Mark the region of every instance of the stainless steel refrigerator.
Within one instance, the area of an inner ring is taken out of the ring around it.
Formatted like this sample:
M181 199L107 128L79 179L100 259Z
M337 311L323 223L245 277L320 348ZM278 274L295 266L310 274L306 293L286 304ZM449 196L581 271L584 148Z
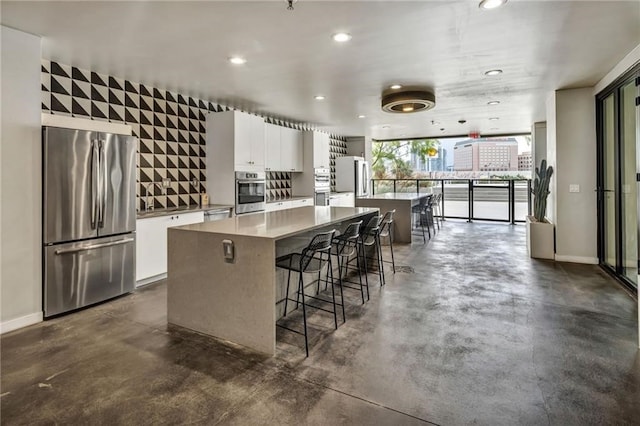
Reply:
M361 157L348 156L336 158L335 162L336 182L336 192L354 192L356 197L360 197L369 195L370 182L369 173L369 164Z
M43 244L44 316L48 317L96 303L132 291L135 285L135 228L136 212L135 205L136 189L135 161L136 143L135 137L105 133L43 126Z

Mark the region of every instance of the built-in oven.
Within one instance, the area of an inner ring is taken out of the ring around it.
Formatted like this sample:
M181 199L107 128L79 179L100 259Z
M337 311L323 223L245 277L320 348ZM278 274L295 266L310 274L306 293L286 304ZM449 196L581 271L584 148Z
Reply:
M316 206L329 206L330 193L329 189L324 190L320 190L316 189L315 192L315 197L314 202Z
M330 169L326 168L315 168L314 171L314 202L316 206L329 206L330 186Z
M241 214L261 211L265 211L266 193L265 172L236 172L236 201L235 210L236 214Z

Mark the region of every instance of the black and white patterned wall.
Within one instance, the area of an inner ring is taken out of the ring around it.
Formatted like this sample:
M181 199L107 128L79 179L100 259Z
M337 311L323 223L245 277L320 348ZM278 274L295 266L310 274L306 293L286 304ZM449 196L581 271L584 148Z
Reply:
M46 113L128 124L132 127L134 136L138 137L137 162L137 210L145 210L147 187L155 209L199 204L201 192L206 192L206 152L205 117L207 113L231 109L215 103L119 78L43 59L41 65L42 110ZM270 174L267 179L267 186L272 188L271 200L291 198L291 176L286 174L277 176ZM332 134L331 143L332 186L335 186L335 157L346 154L346 142ZM291 123L266 117L267 122L301 130L311 130L308 125ZM165 178L171 178L171 186L164 191L152 184L161 182Z
M330 137L330 160L331 182L331 191L335 191L335 159L339 157L346 156L347 152L347 143L345 140L339 139L335 137Z
M199 193L206 191L203 184L206 180L205 171L205 116L208 112L223 110L218 105L195 98L59 63L42 60L41 69L42 106L43 112L126 124L132 127L133 135L138 137L137 160L137 208L144 211L148 187L155 208L174 207L199 204ZM160 182L165 178L171 178L170 187L162 190L151 183Z

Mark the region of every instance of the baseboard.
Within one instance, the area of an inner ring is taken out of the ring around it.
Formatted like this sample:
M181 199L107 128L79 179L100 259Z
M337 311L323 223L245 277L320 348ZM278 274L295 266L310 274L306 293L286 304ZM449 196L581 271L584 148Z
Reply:
M561 255L555 254L555 260L561 262L581 263L584 264L597 264L599 263L597 258L588 257L584 256L575 256Z
M138 288L158 281L167 278L167 274L163 273L155 276L150 277L140 280L135 283L135 287Z
M7 333L24 327L38 323L43 321L43 312L38 312L31 314L10 320L0 323L0 334Z

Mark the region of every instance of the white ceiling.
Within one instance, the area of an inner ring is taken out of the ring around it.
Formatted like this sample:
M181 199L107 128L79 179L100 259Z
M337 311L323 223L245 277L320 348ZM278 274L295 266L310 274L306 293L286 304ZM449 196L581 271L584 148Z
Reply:
M367 135L378 139L427 136L460 135L479 130L482 135L527 132L534 121L545 121L545 99L550 90L593 85L640 42L640 1L578 1L510 0L504 7L489 11L478 9L478 0L414 1L298 1L293 11L286 10L286 1L116 2L1 1L1 24L43 36L43 57L49 59L275 117L309 123L329 132L347 136ZM398 115L381 112L380 93L391 83L427 85L435 89L437 105L432 111ZM341 45L330 39L333 32L348 31L354 39ZM242 66L229 65L227 58L235 53L245 56L249 62ZM505 70L500 77L485 77L484 71L494 68ZM313 100L316 93L327 96L325 101ZM499 106L487 106L490 100L500 100Z

